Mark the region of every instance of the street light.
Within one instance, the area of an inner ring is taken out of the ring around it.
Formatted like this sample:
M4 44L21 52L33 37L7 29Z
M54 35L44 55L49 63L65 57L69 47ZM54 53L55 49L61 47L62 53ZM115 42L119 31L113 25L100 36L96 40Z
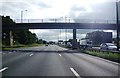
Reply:
M67 20L69 20L68 22L70 23L70 19L71 18L66 16L64 17L60 17L62 18L66 21L64 22L67 23ZM67 29L65 29L65 44L67 44ZM69 19L67 19L68 17Z
M71 20L70 21L70 16L69 19L69 24Z
M119 0L116 0L116 20L117 32L117 51L119 51L119 31L120 33L119 26L119 12L118 14L119 10L119 7L118 9L119 5Z
M67 46L67 29L65 29L65 43ZM65 23L67 23L67 18L69 18L68 21L69 19L69 24L70 22L70 17L62 17L65 18Z
M66 41L65 39L67 45L67 29L65 30L66 36ZM69 19L68 18L70 24L70 17L68 17ZM66 18L67 18L67 17L66 16Z
M22 10L21 13L21 23L23 23L23 12L28 10Z

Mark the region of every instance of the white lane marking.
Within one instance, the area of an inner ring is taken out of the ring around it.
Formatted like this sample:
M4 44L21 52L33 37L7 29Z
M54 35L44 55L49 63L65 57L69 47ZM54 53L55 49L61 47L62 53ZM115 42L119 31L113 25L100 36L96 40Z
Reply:
M32 54L29 55L32 56L33 56L33 52Z
M79 74L72 68L70 68L70 69L77 78L81 78Z
M58 55L61 56L61 54Z
M2 69L0 71L1 72L5 70L9 68L7 67L6 67Z

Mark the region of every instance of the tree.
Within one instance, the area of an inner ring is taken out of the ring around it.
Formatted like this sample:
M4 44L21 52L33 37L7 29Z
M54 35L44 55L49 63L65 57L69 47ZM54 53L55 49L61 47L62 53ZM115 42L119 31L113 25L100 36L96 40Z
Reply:
M37 43L38 39L35 33L32 33L28 30L15 30L17 31L13 31L13 36L15 41L20 43L21 44L28 44Z
M10 33L10 30L4 29L6 30L2 30L2 44L7 45L11 44L9 42ZM3 16L0 16L1 19L2 17L2 27L8 26L15 25L15 23L11 18L10 20L10 16L5 16L7 17Z
M36 42L39 44L43 44L43 40L41 39L40 39Z
M26 30L27 29L23 30L16 30L12 31L13 38L14 42L16 42L22 44L30 44L35 43L39 40L38 39L35 33L31 33L28 29ZM4 17L3 15L2 17L2 26L8 26L15 25L15 23L12 19L11 20L9 16ZM7 30L2 30L2 41L4 45L6 45L8 41L7 39L9 39L9 30L5 29Z
M47 44L47 41L43 40L43 44Z

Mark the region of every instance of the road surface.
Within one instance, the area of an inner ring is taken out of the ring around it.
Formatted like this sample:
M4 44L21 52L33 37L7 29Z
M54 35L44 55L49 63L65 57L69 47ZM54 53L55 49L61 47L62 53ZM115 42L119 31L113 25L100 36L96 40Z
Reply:
M56 51L67 51L68 49L60 47L56 45L51 45L45 46L46 45L42 46L36 47L22 48L18 48L14 50L23 50L36 51L44 52L49 51L49 52Z
M50 76L57 77L72 78L92 78L93 77L97 78L98 76L106 78L113 78L115 77L111 77L114 76L117 78L119 69L119 64L114 62L110 61L100 58L85 54L78 52L79 53L60 52L62 51L69 50L64 48L63 48L56 45L52 45L48 46L45 46L29 48L26 48L27 51L27 49L32 50L36 49L39 50L46 50L51 52L48 52L2 52L2 69L0 69L1 74L2 72L3 78L7 77L8 78L11 76L21 77L24 76L29 76L29 78L33 76L37 77L41 76L45 76L49 77ZM54 51L52 52L50 51Z

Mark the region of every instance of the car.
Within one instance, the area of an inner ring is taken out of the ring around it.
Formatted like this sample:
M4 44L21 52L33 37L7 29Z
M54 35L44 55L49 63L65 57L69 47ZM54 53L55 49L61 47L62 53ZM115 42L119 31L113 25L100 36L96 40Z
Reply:
M72 47L72 44L69 42L67 42L67 47L70 48Z
M45 44L45 46L48 46L48 44Z
M100 45L100 49L105 50L117 50L117 46L115 44L111 43L103 43Z

